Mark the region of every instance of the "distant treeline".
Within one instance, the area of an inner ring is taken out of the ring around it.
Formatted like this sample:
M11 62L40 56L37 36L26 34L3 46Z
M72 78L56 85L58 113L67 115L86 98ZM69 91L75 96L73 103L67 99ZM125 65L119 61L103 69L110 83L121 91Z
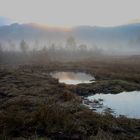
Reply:
M35 42L34 46L30 46L25 40L21 40L21 42L20 43L15 45L14 43L10 42L8 47L4 47L6 46L1 43L0 46L0 63L3 64L7 64L12 63L10 64L33 63L45 63L49 61L63 61L73 61L90 58L94 56L96 56L103 53L103 51L96 46L92 47L92 48L89 46L83 43L81 44L76 43L76 41L74 37L70 37L65 41L67 42L63 45L52 43L51 45L47 45L41 46L37 43L39 42Z

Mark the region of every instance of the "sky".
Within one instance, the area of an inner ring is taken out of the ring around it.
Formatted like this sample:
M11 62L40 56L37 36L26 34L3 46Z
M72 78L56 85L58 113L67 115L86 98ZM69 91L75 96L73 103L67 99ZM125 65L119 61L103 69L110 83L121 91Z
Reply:
M96 26L113 26L130 23L135 22L139 22L140 20L140 0L0 0L0 16L6 17L11 19L14 21L21 23L37 23L46 25L50 26L65 27L69 27L83 25Z

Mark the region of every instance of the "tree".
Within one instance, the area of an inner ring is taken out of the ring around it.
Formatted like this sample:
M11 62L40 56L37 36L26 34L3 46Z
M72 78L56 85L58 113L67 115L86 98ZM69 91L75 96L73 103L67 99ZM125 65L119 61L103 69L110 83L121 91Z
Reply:
M49 48L49 52L51 53L55 53L56 49L56 46L53 42Z
M3 49L2 48L2 44L0 42L0 53L2 53Z
M37 40L35 40L33 47L33 51L37 51L39 48L39 41Z
M80 51L82 52L86 52L87 50L87 45L83 44L82 43L79 47Z
M10 40L8 40L9 45L10 49L10 50L14 51L16 46L17 45L13 44L15 43Z
M69 37L67 40L66 45L71 48L74 49L75 49L76 45L76 42L74 37Z
M3 50L1 42L0 44L0 64L2 62L3 56Z
M20 43L20 47L23 53L26 53L28 48L30 47L28 45L23 39Z

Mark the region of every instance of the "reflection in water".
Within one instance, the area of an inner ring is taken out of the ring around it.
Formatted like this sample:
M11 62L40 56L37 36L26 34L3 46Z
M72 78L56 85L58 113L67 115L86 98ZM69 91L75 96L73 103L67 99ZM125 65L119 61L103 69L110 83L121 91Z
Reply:
M95 80L95 78L94 77L90 75L85 73L79 72L75 73L77 72L53 72L52 74L51 72L52 77L53 77L58 79L60 83L73 84L75 85L81 83L91 83L94 82L90 80Z
M88 97L88 100L91 101L102 99L103 99L103 105L102 112L105 108L109 108L108 107L114 110L117 115L124 115L128 117L135 118L140 118L140 91L135 91L131 92L123 92L119 94L98 94L91 96ZM101 107L99 110L100 111L101 111ZM96 110L98 111L98 109Z

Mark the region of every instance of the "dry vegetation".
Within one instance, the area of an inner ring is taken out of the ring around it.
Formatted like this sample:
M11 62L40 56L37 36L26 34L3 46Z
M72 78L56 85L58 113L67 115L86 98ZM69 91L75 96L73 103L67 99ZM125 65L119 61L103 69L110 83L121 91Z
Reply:
M109 93L107 92L117 93L124 90L128 90L128 91L140 89L140 58L131 57L129 58L106 58L90 60L86 60L78 62L55 62L47 63L44 65L29 65L19 66L15 68L12 68L8 66L1 66L0 73L0 139L5 140L23 140L27 139L50 140L131 140L136 140L140 139L140 120L130 119L123 117L116 118L109 114L101 115L94 112L84 107L81 103L81 98L76 94L83 95L93 94L97 92L102 92ZM97 82L90 84L81 84L76 86L61 84L55 79L52 78L48 73L55 70L60 71L83 71L95 75Z

